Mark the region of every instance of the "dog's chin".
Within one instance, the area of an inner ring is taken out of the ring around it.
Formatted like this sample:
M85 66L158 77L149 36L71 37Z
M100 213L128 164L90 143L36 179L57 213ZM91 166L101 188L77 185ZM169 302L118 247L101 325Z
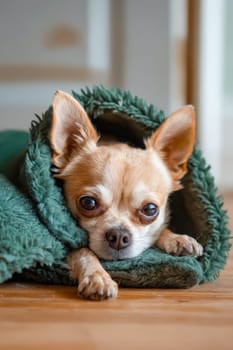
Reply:
M108 261L112 261L123 260L135 257L136 255L135 256L122 251L123 250L117 251L118 250L114 250L111 252L95 252L95 253L100 259Z
M113 261L122 260L133 258L138 256L142 251L134 252L130 247L128 248L117 250L111 248L103 249L103 250L92 248L91 249L97 256L99 258L103 260L109 261Z

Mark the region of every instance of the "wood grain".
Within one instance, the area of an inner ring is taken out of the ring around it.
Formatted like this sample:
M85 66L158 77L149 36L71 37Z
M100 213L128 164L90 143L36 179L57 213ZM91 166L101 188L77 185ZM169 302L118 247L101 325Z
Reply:
M186 290L165 290L121 289L118 299L101 302L95 302L80 300L76 295L75 288L69 287L35 285L19 283L5 283L0 288L0 349L16 349L20 350L33 349L108 349L190 349L209 349L214 350L233 349L233 252L231 252L227 265L217 281ZM226 197L226 206L229 210L231 219L230 225L233 229L233 195L229 193Z

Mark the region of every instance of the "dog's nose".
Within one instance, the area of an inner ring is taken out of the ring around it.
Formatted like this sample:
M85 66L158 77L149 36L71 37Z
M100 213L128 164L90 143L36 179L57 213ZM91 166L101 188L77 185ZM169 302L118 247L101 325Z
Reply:
M131 236L130 232L124 229L118 228L114 228L106 232L105 236L107 241L109 242L109 246L114 249L116 250L120 250L125 248L129 246L131 243Z

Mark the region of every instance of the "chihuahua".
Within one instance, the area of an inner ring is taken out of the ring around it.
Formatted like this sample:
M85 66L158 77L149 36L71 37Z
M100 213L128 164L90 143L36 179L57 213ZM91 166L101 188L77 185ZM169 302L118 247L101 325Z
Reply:
M195 113L192 106L186 106L180 109L165 120L161 125L145 142L145 149L137 148L115 141L103 140L97 133L88 116L82 107L75 99L65 92L57 91L54 97L52 123L50 138L52 150L52 164L58 169L55 177L63 181L64 195L66 199L68 208L81 227L89 233L89 247L78 249L69 254L68 261L71 278L78 281L78 294L83 298L95 300L101 300L117 296L118 290L117 284L103 268L99 259L114 260L133 258L154 245L167 253L180 256L189 255L196 257L201 256L203 252L202 246L193 238L187 235L173 233L167 228L169 216L168 204L168 198L171 193L182 188L180 181L187 171L187 162L192 153L195 140Z

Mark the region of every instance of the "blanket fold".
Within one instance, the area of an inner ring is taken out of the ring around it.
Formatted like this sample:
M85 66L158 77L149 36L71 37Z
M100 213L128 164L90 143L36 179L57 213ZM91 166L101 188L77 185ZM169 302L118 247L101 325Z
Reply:
M45 114L32 122L30 133L10 131L0 133L0 283L12 278L28 280L43 283L72 284L65 261L68 251L88 245L88 235L78 225L66 207L61 184L53 178L51 166L51 151L48 135L51 123L52 110L50 107ZM119 261L102 261L103 265L121 286L134 287L187 288L197 284L215 279L225 264L230 246L230 233L227 227L227 214L222 208L223 204L222 199L218 197L213 178L200 150L196 146L188 165L188 172L183 181L184 189L170 197L171 213L171 228L178 233L193 235L204 247L204 255L198 259L191 257L174 257L154 248L149 249L136 258ZM150 135L165 119L164 113L127 92L112 89L108 90L102 87L95 87L91 90L87 88L78 94L73 92L74 97L81 103L99 132L112 132L123 141L138 147L142 147L144 138Z

